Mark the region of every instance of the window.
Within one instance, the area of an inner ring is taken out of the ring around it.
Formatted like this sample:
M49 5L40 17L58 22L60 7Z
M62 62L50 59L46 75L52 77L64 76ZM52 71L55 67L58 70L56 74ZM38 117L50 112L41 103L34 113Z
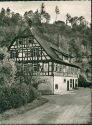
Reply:
M54 70L55 72L58 71L58 64L54 64Z
M34 71L38 71L38 66L36 62L34 65L33 63L33 69Z
M64 79L64 83L66 83L66 79Z
M33 37L32 36L29 40L29 43L33 43L34 41Z
M72 87L72 84L70 84L70 87Z
M22 40L19 40L19 44L22 44Z
M67 66L63 65L63 72L66 72L66 67Z
M59 70L61 73L62 69L61 66Z
M58 84L55 84L55 89L58 89Z
M76 79L75 82L75 87L78 87L78 79Z
M56 72L58 68L56 64Z
M37 55L39 57L41 57L41 52L42 51L38 50Z
M33 48L31 52L33 57L39 57L40 56L39 53L40 55L39 50L38 48Z
M36 54L36 49L33 49L33 57L35 57L37 53Z
M48 63L44 63L44 71L47 72L48 72Z
M49 65L49 71L52 71L52 67L53 66Z
M70 83L72 83L72 79L70 79Z
M10 55L11 58L17 58L18 56L18 51L16 50L11 50Z
M78 80L76 78L75 83L78 83Z
M31 52L29 51L25 51L25 57L30 57L31 56Z
M62 71L62 67L61 65L59 71L61 72Z

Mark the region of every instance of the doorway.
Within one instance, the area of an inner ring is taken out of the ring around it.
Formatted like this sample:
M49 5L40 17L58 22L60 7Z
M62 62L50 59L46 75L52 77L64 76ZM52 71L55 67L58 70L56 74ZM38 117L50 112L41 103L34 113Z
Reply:
M74 78L73 80L73 90L74 88Z
M67 91L69 91L69 81L67 81Z

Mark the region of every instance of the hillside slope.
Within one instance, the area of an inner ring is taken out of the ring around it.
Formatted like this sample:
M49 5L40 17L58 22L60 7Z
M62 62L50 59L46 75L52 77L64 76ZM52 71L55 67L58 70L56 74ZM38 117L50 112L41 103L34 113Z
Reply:
M31 26L32 25L38 29L39 29L40 34L44 34L44 36L46 36L47 41L51 42L59 47L66 53L68 53L74 56L75 58L75 63L77 63L80 67L81 65L81 72L86 74L87 77L91 76L91 61L88 59L90 59L91 51L91 28L84 26L78 25L80 26L75 26L72 28L69 26L65 24L66 23L62 21L58 21L51 24L47 23L43 23L37 24L39 22L36 22L36 24L31 22ZM22 34L23 31L27 28L29 28L28 22L27 22L18 14L17 13L17 17L15 13L15 15L12 15L12 17L8 17L4 15L3 22L1 19L0 24L0 46L4 46L8 47L13 40L17 35ZM16 24L15 22L16 20Z
M72 27L66 25L64 22L60 21L58 22L53 23L55 24L47 24L45 23L39 26L36 25L35 28L39 29L39 32L45 36L46 36L47 41L50 42L51 42L59 47L66 53L68 53L74 56L75 58L75 64L79 65L81 68L81 73L90 80L91 78L91 67L90 69L91 65L90 59L91 53L91 29L88 27L80 27L78 26L74 28L70 28Z

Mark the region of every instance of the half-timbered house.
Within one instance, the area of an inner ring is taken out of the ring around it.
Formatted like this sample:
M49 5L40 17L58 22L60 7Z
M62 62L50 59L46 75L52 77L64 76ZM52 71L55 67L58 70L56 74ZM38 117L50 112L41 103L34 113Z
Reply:
M48 90L53 94L62 94L62 93L75 88L78 87L78 82L79 70L80 70L78 66L74 64L73 63L73 57L70 55L64 52L54 44L51 43L49 39L47 41L46 36L39 32L39 30L33 27L31 28L30 28L28 32L26 30L20 35L15 38L9 47L9 49L11 57L12 58L14 59L16 63L22 64L24 71L26 70L26 66L29 64L33 64L32 65L33 70L32 75L36 76L39 72L39 75L43 82L40 84L39 85L39 90L43 90L47 89ZM44 81L45 79L45 83Z

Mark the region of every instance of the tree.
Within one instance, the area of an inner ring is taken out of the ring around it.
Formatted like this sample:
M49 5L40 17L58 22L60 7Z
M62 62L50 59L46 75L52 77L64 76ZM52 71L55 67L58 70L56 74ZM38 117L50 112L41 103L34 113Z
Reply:
M0 25L3 25L5 23L3 22L5 15L5 9L3 8L1 9L0 18Z
M22 21L20 14L19 13L15 13L15 15L13 12L11 19L11 23L14 24L18 24L21 19Z
M41 5L41 12L39 13L44 14L45 12L45 6L43 2Z
M77 25L77 23L78 17L70 17L72 18L68 21L71 23L72 28Z
M31 9L29 12L25 12L24 17L26 21L29 25L31 27L33 25L41 25L41 22L48 23L49 23L50 19L50 15L45 11L45 6L43 2L41 6L40 12L39 13L38 8L34 13Z
M66 16L66 26L67 24L68 23L69 23L71 19L71 15L67 13Z
M41 17L41 22L45 23L49 23L50 19L50 17L49 13L46 12L44 3L41 4L41 9L40 13Z
M81 50L79 42L81 42L77 40L79 39L74 39L74 38L70 40L69 43L69 52L71 56L72 54L76 56L76 60L77 62L81 62L82 58L82 50Z
M74 17L73 18L72 26L75 25L77 25L77 21L80 19L76 16Z
M6 10L6 14L9 18L10 16L10 10L9 6Z
M85 18L82 16L79 17L80 22L82 22Z
M57 15L60 14L59 7L57 6L56 5L55 10L56 16L55 21L57 21Z
M4 16L5 16L5 9L3 7L1 10L1 15Z
M43 18L44 17L46 21L44 22L49 23L50 19L50 15L46 12L43 14Z
M41 15L38 11L38 9L34 14L34 21L37 25L41 25Z
M77 27L75 26L79 24L77 24L78 22L79 20L80 22L79 17L75 16L76 17L71 17L71 15L67 13L66 18L66 26L67 24L67 23L71 23L71 27L74 28L72 27Z
M24 17L26 21L29 25L31 27L33 25L40 25L41 23L41 16L39 12L38 11L38 10L33 13L33 11L31 9L29 12L25 12Z
M4 86L3 85L7 86L11 86L14 82L15 77L16 67L14 61L11 60L8 51L7 53L7 48L3 47L4 48L0 48L0 86Z

